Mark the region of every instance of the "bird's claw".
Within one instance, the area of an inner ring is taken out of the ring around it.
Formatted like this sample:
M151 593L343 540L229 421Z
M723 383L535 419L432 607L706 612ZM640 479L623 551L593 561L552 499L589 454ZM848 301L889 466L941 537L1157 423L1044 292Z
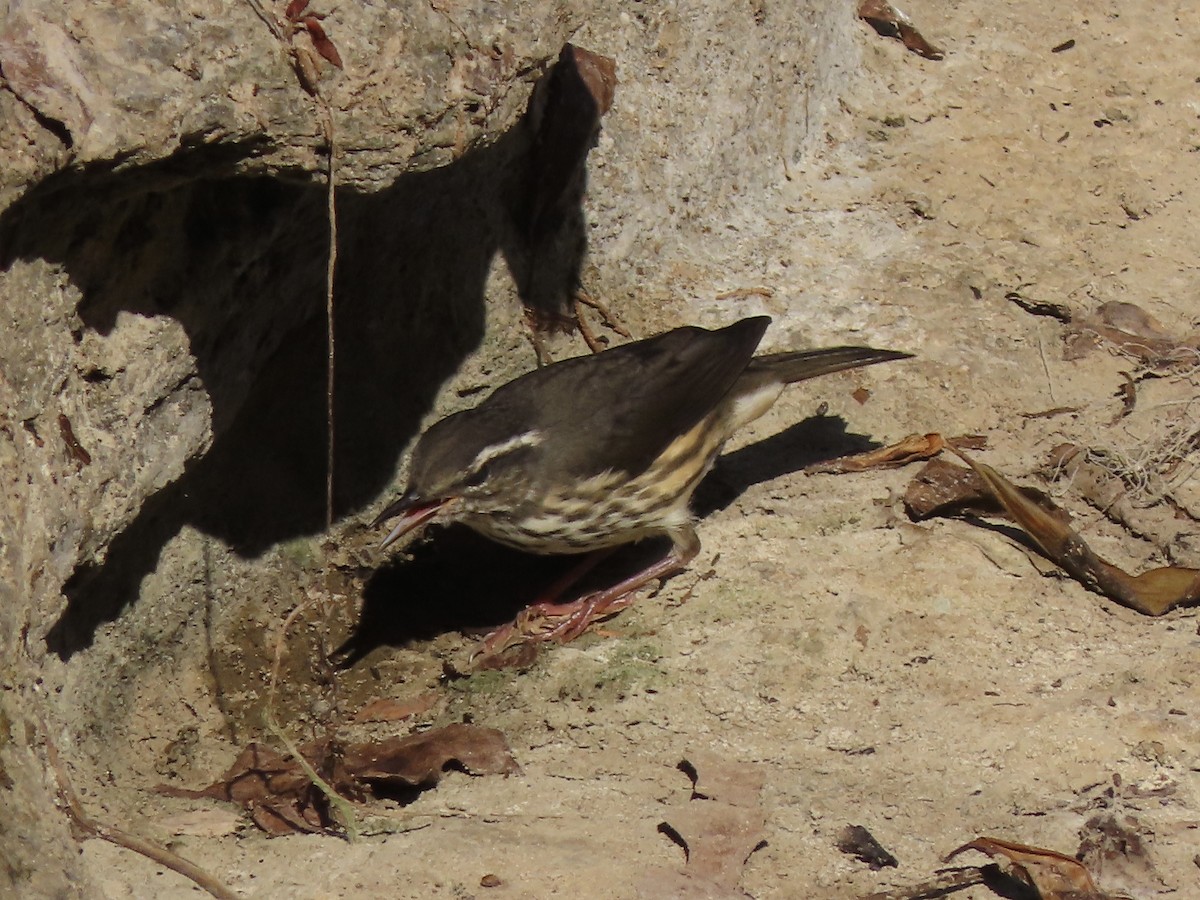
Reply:
M469 658L471 668L503 668L507 658L525 659L525 649L535 652L538 644L550 641L563 644L577 639L594 623L608 618L628 606L633 600L633 594L607 599L602 592L565 604L535 604L521 611L513 622L494 631L479 643Z

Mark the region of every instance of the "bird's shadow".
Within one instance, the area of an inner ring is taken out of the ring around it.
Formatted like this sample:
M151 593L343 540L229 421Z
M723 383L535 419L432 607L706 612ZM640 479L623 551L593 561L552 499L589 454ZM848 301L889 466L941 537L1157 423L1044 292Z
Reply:
M81 562L65 585L66 607L46 636L47 648L65 658L90 645L100 624L114 620L138 595L143 578L155 569L164 546L186 525L218 538L242 558L254 558L283 541L324 531L327 468L325 274L329 230L325 192L321 185L233 174L235 165L264 148L250 145L196 146L155 165L120 169L98 165L59 173L38 184L0 214L0 271L22 261L44 260L63 269L81 294L72 338L80 346L88 329L107 338L125 316L171 317L184 328L196 375L161 401L169 408L175 391L204 390L211 404L211 449L187 461L182 476L153 494L111 543L85 530ZM530 126L523 120L493 142L440 167L401 176L389 187L370 193L338 187L338 261L334 316L336 343L334 517L359 513L390 484L399 460L441 387L482 340L485 322L485 289L495 255L503 255L522 301L533 308L566 304L573 294L584 254L582 197L566 192L555 226L576 237L529 232L530 196L538 183ZM66 390L94 391L101 399L107 382L122 385L123 372L97 366L68 381ZM579 144L577 166L583 167L588 147Z
M380 646L405 646L452 631L485 632L508 622L579 561L577 557L539 556L510 549L483 538L461 525L437 530L411 547L407 554L373 573L364 589L361 615L352 634L333 655L342 668L351 667ZM845 419L835 416L812 416L770 437L722 456L694 494L691 509L701 519L729 506L751 486L806 468L812 464L881 446L866 436L847 431ZM660 557L669 545L664 537L622 548L574 587L563 599L612 584Z

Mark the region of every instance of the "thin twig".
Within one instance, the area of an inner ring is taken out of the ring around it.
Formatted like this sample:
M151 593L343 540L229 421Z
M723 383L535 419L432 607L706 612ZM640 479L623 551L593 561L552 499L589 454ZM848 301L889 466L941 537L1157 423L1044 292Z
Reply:
M186 877L219 900L238 900L239 896L214 877L196 865L162 846L114 827L105 826L87 816L72 786L64 765L44 721L42 727L47 757L57 783L58 794L67 813L74 825L87 835L105 840L142 855Z
M605 343L593 332L580 308L577 300L576 313L577 327L587 346L592 353L599 353L605 349Z
M868 895L861 900L933 900L976 885L986 883L987 877L983 867L965 867L941 872L933 879L903 888L897 888Z
M576 305L582 304L590 307L600 313L602 325L609 328L619 335L628 339L632 339L632 334L615 315L607 305L584 290L578 289L575 294Z
M332 528L334 516L334 457L335 435L335 347L334 284L337 254L337 225L335 191L336 152L332 114L329 102L321 96L320 103L324 114L323 121L328 151L327 192L327 210L329 229L329 239L326 278L327 352L327 446L326 528Z
M314 84L306 84L301 73L302 87L314 96L322 113L322 124L327 150L327 214L329 233L326 273L327 365L326 413L327 421L326 530L332 527L334 515L335 427L335 344L334 289L338 241L336 207L336 144L331 103ZM285 747L310 780L326 797L337 821L341 823L349 840L357 840L359 833L356 816L349 802L315 771L274 718L274 703L277 683L288 632L296 620L317 598L302 601L283 621L277 639L264 716L265 726ZM301 58L281 20L267 12L259 0L247 0L256 13L268 26L274 35L291 50L298 62Z
M274 657L264 712L264 721L267 728L285 747L313 784L324 794L335 813L335 817L344 828L347 840L353 843L359 839L360 831L355 813L351 804L317 773L300 751L297 745L288 736L274 718L274 703L277 684L288 631L301 614L322 598L316 597L304 600L287 616L281 625L276 642Z
M1054 385L1047 360L1043 338L1041 331L1037 332L1039 352L1042 364L1043 370L1047 380L1048 389L1050 400L1052 405L1057 403L1055 395Z
M278 19L267 11L259 0L246 0L256 14L268 27L276 38L286 42L284 31Z

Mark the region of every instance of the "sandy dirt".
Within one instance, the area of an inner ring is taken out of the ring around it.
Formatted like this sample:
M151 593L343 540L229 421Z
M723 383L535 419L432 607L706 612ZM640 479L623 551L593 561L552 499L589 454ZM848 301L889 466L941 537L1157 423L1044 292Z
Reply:
M905 8L947 57L925 61L862 25L845 91L803 160L781 158L773 184L731 199L703 237L662 235L652 270L628 209L605 199L630 190L622 163L655 110L649 67L621 59L622 88L591 162L592 288L604 288L603 266L646 266L645 290L659 302L627 316L639 336L683 321L712 325L764 311L777 319L764 347L859 342L913 351L918 358L799 386L734 442L704 492L713 511L698 524L703 550L688 572L571 645L547 649L532 667L447 680L442 668L472 643L458 628L487 623L456 612L489 588L519 598L551 575L507 565L490 577L487 548L420 595L405 578L406 554L379 557L362 522L345 525L331 581L316 573L303 545L283 549L272 564L300 588L346 598L326 617L313 617L292 634L280 708L291 732L306 739L334 702L346 720L372 699L434 696L432 708L400 724L344 727L343 736L383 735L467 720L504 731L523 774L475 778L456 771L409 803L374 803L361 842L306 835L270 840L218 802L160 798L157 782L198 787L220 774L258 727L273 629L297 595L266 595L236 642L209 647L208 677L163 675L127 697L128 743L91 754L109 768L86 794L96 816L159 836L243 895L268 898L721 896L849 898L930 878L947 852L981 834L1076 853L1087 821L1108 812L1142 840L1144 853L1118 857L1097 873L1103 886L1138 897L1200 897L1200 638L1194 609L1145 619L1038 565L1004 533L956 520L911 523L900 500L917 467L850 475L809 475L798 470L814 459L919 432L986 435L981 458L1019 483L1047 487L1100 554L1135 571L1169 562L1200 567L1200 489L1183 468L1134 497L1140 528L1117 526L1066 483L1039 479L1050 448L1067 441L1122 457L1127 471L1153 474L1153 450L1200 429L1195 366L1139 381L1136 409L1116 424L1126 372L1138 374L1136 361L1104 347L1064 360L1064 325L1005 299L1011 291L1088 315L1109 300L1136 304L1181 337L1200 328L1194 223L1200 215L1195 51L1200 25L1184 3L1109 2L1079 7L1030 2L937 4L923 0ZM754 822L764 844L720 880L678 881L686 853L666 832L685 833L702 803L722 804L739 823ZM353 633L364 590L370 602L428 614L425 631L403 646L379 645L338 678L336 697L314 681L312 659ZM195 897L193 885L145 859L94 839L82 851L110 897ZM900 862L879 872L836 849L845 825L863 824ZM704 779L731 771L762 783L695 800L684 760ZM412 552L438 573L434 545L461 538L441 532ZM488 327L519 329L513 309ZM223 592L219 571L210 582L210 610ZM579 44L603 50L602 35L580 34ZM993 897L981 886L955 896Z

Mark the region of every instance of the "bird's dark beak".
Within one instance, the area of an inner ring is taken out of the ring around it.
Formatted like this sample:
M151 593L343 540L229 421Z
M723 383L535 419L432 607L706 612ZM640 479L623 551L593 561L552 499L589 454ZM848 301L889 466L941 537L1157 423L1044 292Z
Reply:
M384 549L405 535L417 529L432 519L450 503L452 499L442 499L431 501L425 501L407 492L395 502L387 507L374 521L371 526L373 528L394 517L400 516L400 519L381 544L379 550Z

